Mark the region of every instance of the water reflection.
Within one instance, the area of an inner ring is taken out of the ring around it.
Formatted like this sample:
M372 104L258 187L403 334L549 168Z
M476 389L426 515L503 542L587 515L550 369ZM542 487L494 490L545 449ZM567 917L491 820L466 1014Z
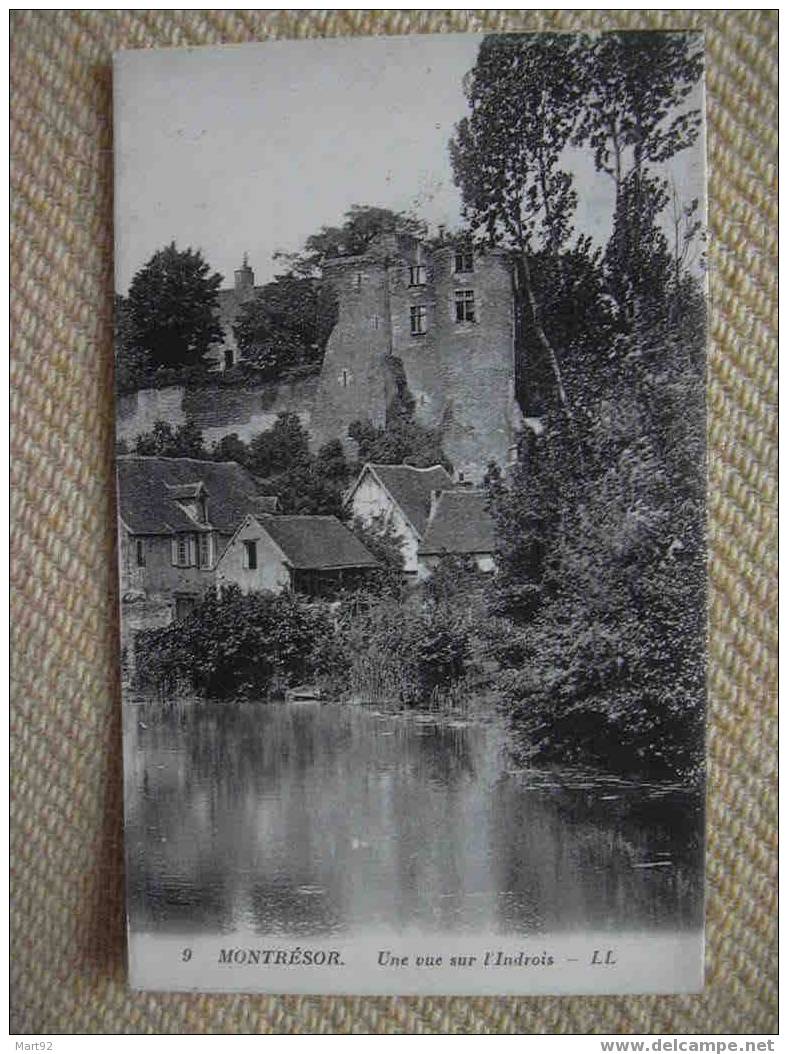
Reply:
M261 934L300 936L350 933L373 927L447 932L530 933L596 929L677 929L701 925L702 818L698 804L685 793L564 774L512 770L502 724L379 713L355 706L306 704L160 704L135 702L126 709L127 834L129 902L132 925L141 930L219 932L243 927Z

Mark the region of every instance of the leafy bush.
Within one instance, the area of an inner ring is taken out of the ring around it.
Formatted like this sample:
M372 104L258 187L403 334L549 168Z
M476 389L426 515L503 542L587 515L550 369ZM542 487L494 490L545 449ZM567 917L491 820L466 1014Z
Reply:
M163 628L144 632L137 639L138 664L142 688L154 688L161 693L191 693L210 698L232 698L240 696L273 697L282 694L287 686L312 680L338 659L333 649L334 627L330 607L289 593L277 595L262 592L243 594L235 585L220 592L211 590L188 617Z
M471 670L471 635L465 618L446 607L422 607L385 600L362 612L356 611L341 621L340 626L342 654L347 657L342 680L343 689L367 702L403 704L408 706L437 705L454 699L455 691Z

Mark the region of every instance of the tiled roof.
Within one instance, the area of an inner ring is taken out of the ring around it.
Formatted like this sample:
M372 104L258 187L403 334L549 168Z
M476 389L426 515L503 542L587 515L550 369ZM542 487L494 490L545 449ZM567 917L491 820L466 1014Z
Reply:
M117 458L118 501L120 516L130 531L137 534L169 534L175 531L200 528L178 503L195 493L197 484L203 483L207 496L208 524L223 533L232 534L247 512L275 511L277 498L269 498L261 505L260 484L248 471L235 462L215 462L186 458L170 458L123 455Z
M448 472L440 464L425 469L404 465L371 464L367 466L375 473L402 510L419 535L422 536L426 527L429 514L432 490L452 489L454 483Z
M370 567L378 566L377 561L356 536L333 516L309 516L267 515L257 517L258 521L279 547L293 568L307 570Z
M196 500L204 490L204 485L200 482L185 484L171 484L165 483L168 493L177 501L183 501Z
M494 523L485 506L486 496L482 491L457 488L440 494L419 549L419 555L433 555L443 553L492 553L495 547Z

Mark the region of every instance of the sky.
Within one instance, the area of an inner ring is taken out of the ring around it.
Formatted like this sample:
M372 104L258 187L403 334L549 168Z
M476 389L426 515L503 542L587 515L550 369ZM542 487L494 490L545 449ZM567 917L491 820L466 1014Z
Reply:
M135 272L162 246L174 240L179 248L199 248L213 270L224 274L227 287L245 252L259 285L283 270L272 254L300 250L307 237L325 225L338 225L352 204L367 204L415 212L432 226L457 227L461 221L461 200L453 181L447 145L456 122L468 112L461 81L474 64L482 37L479 33L275 42L238 46L128 51L117 54L114 68L116 289L125 294ZM600 242L608 236L612 206L612 181L596 173L587 155L572 150L566 162L575 174L579 200L575 226ZM687 199L701 194L703 153L692 149L672 162L681 196Z

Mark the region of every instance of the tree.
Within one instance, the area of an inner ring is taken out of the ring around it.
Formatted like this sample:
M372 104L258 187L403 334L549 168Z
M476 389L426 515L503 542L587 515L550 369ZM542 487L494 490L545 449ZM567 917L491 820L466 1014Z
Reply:
M209 460L209 455L204 445L202 433L193 420L188 420L174 430L169 422L156 421L152 431L138 436L135 443L135 453L139 455L175 458L176 457L185 457L203 460Z
M497 649L506 671L501 679L518 721L536 750L546 756L601 761L624 768L689 774L701 764L705 617L703 300L685 289L680 312L668 311L674 289L662 286L663 305L636 317L630 331L619 336L605 383L599 384L594 413L578 415L572 423L555 413L544 430L522 446L522 459L508 481L491 472L487 484L496 527L498 572L492 588L493 612L509 620Z
M233 329L244 363L256 368L263 376L280 377L290 370L307 367L319 369L328 338L336 322L337 312L336 297L326 285L314 278L287 274L278 276L242 306L238 320Z
M379 597L391 597L398 600L402 598L405 586L404 559L402 550L403 540L389 523L382 526L366 523L359 518L354 518L349 526L352 531L378 562L380 566L370 577L367 590Z
M222 340L223 334L218 318L218 291L223 279L220 274L210 274L210 268L199 251L177 249L174 242L157 252L135 275L130 286L126 307L124 341L143 357L150 368L201 366L211 345Z
M213 445L210 458L215 461L233 461L244 466L249 467L250 456L249 447L244 443L235 432L224 436Z
M274 257L285 261L291 274L306 277L320 276L323 261L337 257L361 255L366 252L374 238L383 233L404 233L419 238L426 237L427 228L424 222L404 212L368 205L353 205L345 214L343 223L339 226L325 226L317 233L308 238L302 251L294 254L277 253Z
M384 427L375 426L368 420L351 422L347 433L358 445L358 461L365 462L369 461L382 464L405 464L421 468L442 464L450 473L454 467L443 451L439 432L421 425L410 417L398 417Z
M696 142L702 122L699 109L680 110L703 72L702 41L699 34L671 32L646 31L642 32L613 32L601 34L583 48L585 99L575 137L577 145L588 144L592 147L597 170L606 174L615 182L616 210L627 182L642 175L646 166L664 162Z
M306 515L333 515L343 519L348 515L343 504L343 495L352 471L338 440L327 443L314 456L309 449L309 435L295 412L281 412L271 428L254 436L248 445L243 443L235 436L226 437L214 449L214 456L228 457L241 463L259 478L269 492L277 495L282 513Z
M550 365L560 403L567 413L571 413L558 355L546 331L541 307L535 293L530 260L537 248L556 258L569 237L576 198L571 175L560 167L563 151L574 133L583 85L579 60L580 38L557 34L489 36L482 42L476 65L466 79L465 92L472 113L458 123L450 149L455 181L462 193L464 215L475 235L481 234L487 244L507 246L515 251L520 293L519 313L523 321L528 311L530 325Z
M295 412L284 411L279 413L274 424L269 430L259 433L250 440L248 460L250 469L261 478L268 478L279 475L298 466L306 466L310 463L309 435Z
M359 462L370 461L383 464L406 464L422 468L442 464L451 474L453 467L442 448L441 428L432 429L422 425L414 419L415 401L408 386L404 368L400 359L390 355L386 361L386 367L393 390L386 408L386 423L384 427L373 425L369 419L352 421L348 428L348 434L357 444Z

